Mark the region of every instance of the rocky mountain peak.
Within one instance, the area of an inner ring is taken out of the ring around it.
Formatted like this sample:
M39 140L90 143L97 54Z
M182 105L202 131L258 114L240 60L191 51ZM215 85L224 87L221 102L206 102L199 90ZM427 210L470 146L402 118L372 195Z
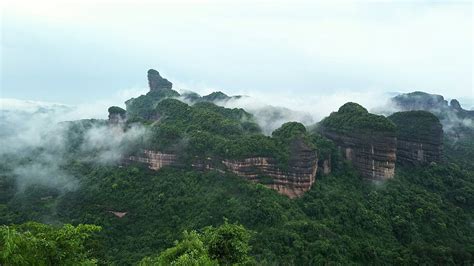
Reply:
M456 110L463 110L458 100L454 99L453 98L450 102L450 104L451 108L452 108Z
M172 88L172 83L166 79L161 76L157 70L151 69L149 69L147 75L148 79L149 87L151 91L155 90L170 89Z

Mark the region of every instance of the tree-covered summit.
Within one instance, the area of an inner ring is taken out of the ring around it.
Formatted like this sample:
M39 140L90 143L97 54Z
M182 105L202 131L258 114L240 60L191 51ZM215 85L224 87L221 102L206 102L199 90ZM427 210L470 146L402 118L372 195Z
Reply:
M226 100L239 98L242 96L229 96L220 91L214 92L208 95L202 96L194 92L187 91L181 94L177 91L173 89L173 84L161 76L157 70L150 69L147 76L150 90L149 92L136 98L131 98L125 102L126 106L128 119L134 121L139 120L143 121L150 120L155 120L158 118L154 112L159 102L166 99L171 98L182 100L193 105L196 104L208 102L212 103L224 101Z
M397 130L399 135L406 137L410 137L415 139L421 135L429 135L433 131L442 130L442 126L439 119L435 115L430 112L419 110L417 111L413 111L397 112L393 114L388 117L391 121L397 125Z
M391 121L382 115L378 115L370 113L363 107L357 103L349 102L340 107L337 112L333 112L327 117L320 122L320 126L324 129L334 130L338 132L369 133L381 132L388 133L395 133L396 127Z

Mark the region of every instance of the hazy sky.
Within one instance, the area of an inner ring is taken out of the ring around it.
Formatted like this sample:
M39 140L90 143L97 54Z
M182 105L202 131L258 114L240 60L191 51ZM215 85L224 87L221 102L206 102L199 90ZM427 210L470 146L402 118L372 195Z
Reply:
M181 88L187 88L202 92L219 89L231 94L239 93L260 95L279 93L286 95L329 95L334 93L401 92L420 90L442 94L449 98L458 97L473 99L473 7L471 2L432 1L349 1L308 2L294 1L173 1L167 2L147 1L83 1L72 2L32 1L8 1L2 6L1 73L1 97L48 101L75 104L107 98L119 91L146 88L146 70L153 67Z

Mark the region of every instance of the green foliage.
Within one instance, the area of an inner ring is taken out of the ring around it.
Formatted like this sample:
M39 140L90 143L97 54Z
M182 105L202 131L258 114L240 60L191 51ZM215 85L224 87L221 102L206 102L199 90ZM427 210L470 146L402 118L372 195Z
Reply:
M230 97L224 93L220 91L216 91L218 92L213 92L210 94L202 97L203 100L206 101L212 102L217 101L221 101L230 99Z
M174 245L174 240L180 238L180 232L196 230L211 225L215 230L222 222L222 216L255 232L250 239L251 249L248 253L260 264L306 265L311 264L468 264L474 257L474 236L471 223L474 218L474 177L472 172L451 163L407 168L398 167L395 179L379 184L364 181L349 165L343 165L331 175L320 177L309 191L303 197L292 200L260 185L256 185L233 175L216 172L201 173L193 171L165 168L157 172L135 166L123 167L100 167L89 164L75 163L67 166L68 172L72 175L81 177L81 187L76 191L62 195L45 189L41 191L27 190L22 194L11 193L14 188L9 185L2 186L0 205L4 204L2 219L3 223L20 223L26 220L37 220L50 219L73 224L87 223L100 225L103 229L100 233L100 245L104 247L98 250L96 258L106 263L133 264L145 257L160 253ZM108 210L129 212L122 218L115 217ZM53 199L47 201L38 199L51 194ZM55 202L55 208L43 208L51 202Z
M199 172L188 168L164 168L154 172L140 165L117 166L86 163L79 157L69 156L61 169L68 175L77 177L80 183L77 190L68 192L42 185L31 186L22 191L18 191L14 167L33 162L41 151L32 151L30 156L17 162L11 157L0 159L0 224L18 224L28 221L52 221L77 225L76 230L91 235L92 231L80 231L81 224L95 224L103 228L97 241L87 240L86 236L78 237L70 225L63 229L46 229L41 225L29 226L27 230L20 226L4 226L0 229L2 240L0 250L3 264L65 264L94 263L93 257L103 264L132 265L139 262L143 265L207 265L255 262L260 265L330 265L455 264L471 264L474 257L474 234L472 228L474 217L474 182L472 158L472 137L463 143L446 145L447 163L407 168L397 167L396 178L376 184L364 180L349 164L343 163L330 175L319 177L311 190L301 197L292 200L262 185L249 182L232 174L218 171ZM300 123L288 123L275 131L272 137L261 134L250 116L240 109L226 109L206 102L190 106L176 100L162 98L159 91L148 94L157 98L131 104L134 113L153 133L148 148L171 150L188 159L212 157L216 160L260 156L277 158L279 162L287 162L292 140L300 139L317 148L321 159L337 154L334 144L318 134L310 134ZM333 129L353 132L394 131L394 125L384 117L370 114L362 107L350 102L320 123ZM71 155L79 147L85 130L102 121L91 120L68 124L72 140L70 144ZM120 218L114 215L114 211L128 213ZM227 217L231 222L222 224L222 217ZM183 231L188 232L177 242ZM44 258L38 254L50 254Z
M157 256L151 257L146 257L141 260L139 264L144 266L149 265L230 265L247 264L253 261L249 254L250 249L249 242L251 236L249 231L245 229L242 225L234 224L229 224L226 219L224 224L217 227L209 226L203 229L203 235L193 231L189 232L185 230L181 241L176 241L173 247L166 249Z
M299 138L303 137L306 133L306 129L304 125L298 122L289 122L285 123L279 128L272 132L272 136L275 138L281 139L287 141L291 141L292 139Z
M16 226L0 226L0 262L5 265L95 265L98 261L90 257L89 251L86 247L86 241L90 238L93 233L100 231L100 227L92 225L85 225L81 224L75 227L71 225L67 224L60 228L50 226L33 222L30 222L25 224Z
M159 256L155 257L146 257L140 261L139 266L158 265L169 265L184 266L193 265L197 266L218 265L218 263L214 260L209 257L207 250L200 238L201 238L199 234L195 231L188 232L184 231L182 241L176 242L174 247L169 248L162 252Z
M291 127L292 123L288 123L287 128L281 130L282 134L275 138L271 138L261 134L258 125L253 121L253 117L242 109L236 108L232 109L224 108L208 102L201 102L191 106L174 99L166 99L157 104L155 111L161 115L159 122L152 126L151 148L163 151L172 151L178 153L183 160L188 163L198 158L212 158L218 161L222 159L240 159L258 156L274 157L284 166L288 160L288 152L289 141L282 135L284 131L300 130L306 134L306 130L302 124L298 124L293 130ZM288 132L284 134L294 134ZM295 133L295 137L300 135Z
M474 171L474 164L472 158L474 158L474 130L470 128L470 132L466 132L466 134L461 137L454 138L450 138L444 137L444 145L443 147L445 151L444 154L448 161L454 162L462 168L467 170Z
M346 103L339 108L338 113L343 114L350 114L348 115L357 114L362 114L360 115L366 114L368 113L367 109L360 105L356 103L352 102L347 102L349 103Z
M408 111L404 112L399 112L395 113L388 117L395 125L397 125L398 134L400 137L421 140L424 136L428 136L435 131L441 131L442 126L438 118L433 114L429 112L425 111Z
M317 149L318 154L318 158L323 160L331 158L334 163L339 153L337 150L337 148L333 142L325 137L317 133L314 133L309 136L310 140L310 141Z
M216 228L212 227L212 226L205 228L203 237L209 253L210 257L217 260L220 264L227 265L247 263L252 260L248 253L250 250L249 242L251 235L242 225L234 224L229 224L226 220L224 224Z
M83 119L81 120L66 122L62 122L60 126L63 126L65 131L64 134L65 137L68 141L66 148L69 154L75 154L79 150L81 145L85 139L85 133L89 130L95 127L106 126L106 120L88 119Z
M141 118L146 119L153 119L158 121L150 125L152 134L148 144L143 145L150 149L176 153L183 162L188 165L197 160L212 158L218 165L222 159L239 159L262 156L275 158L282 169L286 169L289 159L289 148L293 140L297 138L303 138L307 144L313 145L305 128L301 123L291 122L285 124L273 133L273 138L263 136L259 127L255 122L253 116L242 109L237 108L231 109L218 106L210 102L200 101L191 106L176 99L168 98L160 98L151 111L147 108L147 115ZM217 97L222 94L216 93L211 95ZM143 97L150 98L150 93Z
M122 108L117 106L112 106L108 108L109 115L110 114L118 114L123 116L123 114L124 116L126 112L127 111Z
M329 129L344 133L346 132L359 133L375 133L377 132L390 133L394 134L396 130L396 126L384 116L368 113L366 109L355 103L347 103L340 107L339 111L331 113L329 117L324 118L320 123L323 129Z
M137 119L141 118L147 120L152 119L155 114L154 110L157 104L162 100L168 98L179 97L179 93L171 89L162 89L160 90L155 90L149 91L146 95L142 95L136 98L129 99L125 102L128 116L129 116L129 119Z

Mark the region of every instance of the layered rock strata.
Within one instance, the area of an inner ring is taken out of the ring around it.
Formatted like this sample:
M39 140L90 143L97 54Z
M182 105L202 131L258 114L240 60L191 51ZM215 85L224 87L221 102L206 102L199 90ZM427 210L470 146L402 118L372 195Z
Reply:
M366 178L373 180L386 180L394 177L395 171L397 140L395 136L389 134L375 133L371 134L351 133L341 133L325 129L322 132L327 138L333 140L346 159L352 162L354 167Z
M144 150L142 156L130 156L127 161L133 162L137 162L146 164L150 169L154 170L158 170L165 166L174 165L179 165L176 154L168 154L150 150Z
M310 148L301 141L296 141L292 146L290 157L288 165L288 169L284 170L279 167L275 159L267 157L256 157L239 160L223 160L223 163L229 171L250 181L262 184L277 191L281 194L294 198L302 195L309 190L314 182L318 166L317 154L315 150Z
M421 164L433 162L442 162L443 146L443 131L442 126L438 118L434 115L428 112L422 111L409 111L407 112L399 112L394 114L389 117L398 127L397 142L397 161L401 163L417 164Z
M396 134L396 125L384 116L369 113L365 108L356 103L349 102L340 107L338 111L332 113L327 117L321 121L318 128L321 134L335 143L346 159L352 162L354 167L358 170L363 177L373 180L386 180L394 177L395 169L397 143Z
M288 168L284 170L279 167L277 162L274 158L266 157L255 157L238 160L223 160L222 163L225 167L225 170L233 173L250 181L262 184L277 191L281 194L294 198L302 195L310 189L315 180L318 164L318 160L316 151L310 148L301 141L296 141L291 145L290 158L288 164ZM151 170L158 170L165 166L176 166L180 165L175 154L167 154L156 151L144 150L141 156L129 156L127 162L137 162L146 164ZM223 170L215 168L211 158L201 161L197 161L191 166L199 171L217 170L223 172Z

